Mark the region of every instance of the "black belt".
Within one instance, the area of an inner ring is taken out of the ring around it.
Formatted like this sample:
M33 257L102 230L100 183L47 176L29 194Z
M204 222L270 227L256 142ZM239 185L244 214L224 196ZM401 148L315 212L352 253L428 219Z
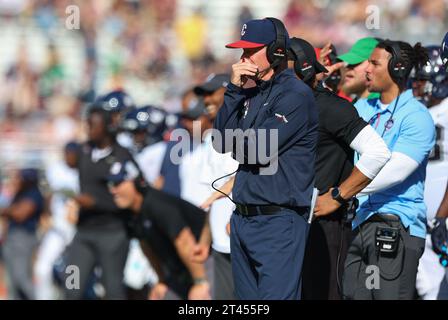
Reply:
M298 214L303 212L305 208L298 208L300 207L295 208L282 206L272 205L248 205L236 204L236 213L237 213L243 216L269 215L274 214L285 209L295 210Z
M397 215L385 213L376 213L367 220L367 221L374 222L400 222L401 220Z

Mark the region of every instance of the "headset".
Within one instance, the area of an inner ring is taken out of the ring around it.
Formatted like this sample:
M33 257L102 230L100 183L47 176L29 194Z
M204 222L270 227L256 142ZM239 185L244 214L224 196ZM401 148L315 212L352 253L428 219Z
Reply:
M272 68L276 68L280 63L286 59L287 53L287 39L288 37L286 29L283 23L278 19L271 17L267 17L266 19L270 20L274 25L275 30L276 34L276 39L267 46L267 57L268 61L271 65Z
M448 72L448 32L447 32L444 37L442 44L441 43L440 53L443 65L446 71Z
M294 71L305 83L311 79L316 75L315 69L313 63L306 55L303 49L300 44L296 41L293 40L297 38L292 38L290 42L290 48L293 53L296 57L294 64Z
M138 177L134 179L133 183L136 190L138 192L144 196L150 187L149 185L142 175L142 173L140 173Z
M388 63L388 70L391 77L399 82L401 82L405 80L408 67L405 66L405 62L401 55L401 50L398 44L394 41L386 40L386 44L388 48L390 48L392 56Z
M145 194L150 187L148 183L145 179L137 162L133 159L129 159L121 162L117 162L111 166L110 171L113 171L114 165L120 163L121 167L120 166L119 171L114 174L124 174L125 176L129 173L127 167L127 163L131 163L134 168L137 172L134 178L127 177L117 182L108 182L108 188L113 187L118 185L125 181L131 181L135 187L136 191L143 195Z

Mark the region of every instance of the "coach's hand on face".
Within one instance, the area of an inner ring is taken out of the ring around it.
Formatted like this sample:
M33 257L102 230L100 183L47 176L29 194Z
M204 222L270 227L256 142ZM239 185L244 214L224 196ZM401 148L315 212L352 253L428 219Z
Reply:
M248 60L241 57L240 61L232 65L231 83L239 87L243 87L249 79L251 77L255 77L257 74L258 70L258 66L252 63Z

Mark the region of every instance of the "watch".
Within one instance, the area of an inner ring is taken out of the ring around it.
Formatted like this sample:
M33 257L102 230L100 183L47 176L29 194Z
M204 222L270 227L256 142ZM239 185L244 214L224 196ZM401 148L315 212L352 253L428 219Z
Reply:
M338 187L334 187L331 192L331 195L334 200L338 201L341 205L345 205L348 201L341 196L340 191Z

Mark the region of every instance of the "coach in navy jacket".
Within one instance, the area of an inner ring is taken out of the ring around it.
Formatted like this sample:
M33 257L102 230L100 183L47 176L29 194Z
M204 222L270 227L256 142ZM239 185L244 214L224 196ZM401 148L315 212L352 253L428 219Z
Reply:
M219 132L219 136L214 135L214 147L219 152L232 152L235 159L240 162L233 189L233 197L238 206L231 218L231 254L236 294L239 299L300 299L301 272L304 249L308 233L307 218L309 214L314 180L314 168L317 137L318 116L312 91L302 82L296 78L292 70L287 69L286 52L289 42L287 31L279 20L268 18L261 20L253 20L243 25L241 40L226 46L232 48L243 48L241 60L232 66L232 76L225 95L224 103L216 118L214 126Z

